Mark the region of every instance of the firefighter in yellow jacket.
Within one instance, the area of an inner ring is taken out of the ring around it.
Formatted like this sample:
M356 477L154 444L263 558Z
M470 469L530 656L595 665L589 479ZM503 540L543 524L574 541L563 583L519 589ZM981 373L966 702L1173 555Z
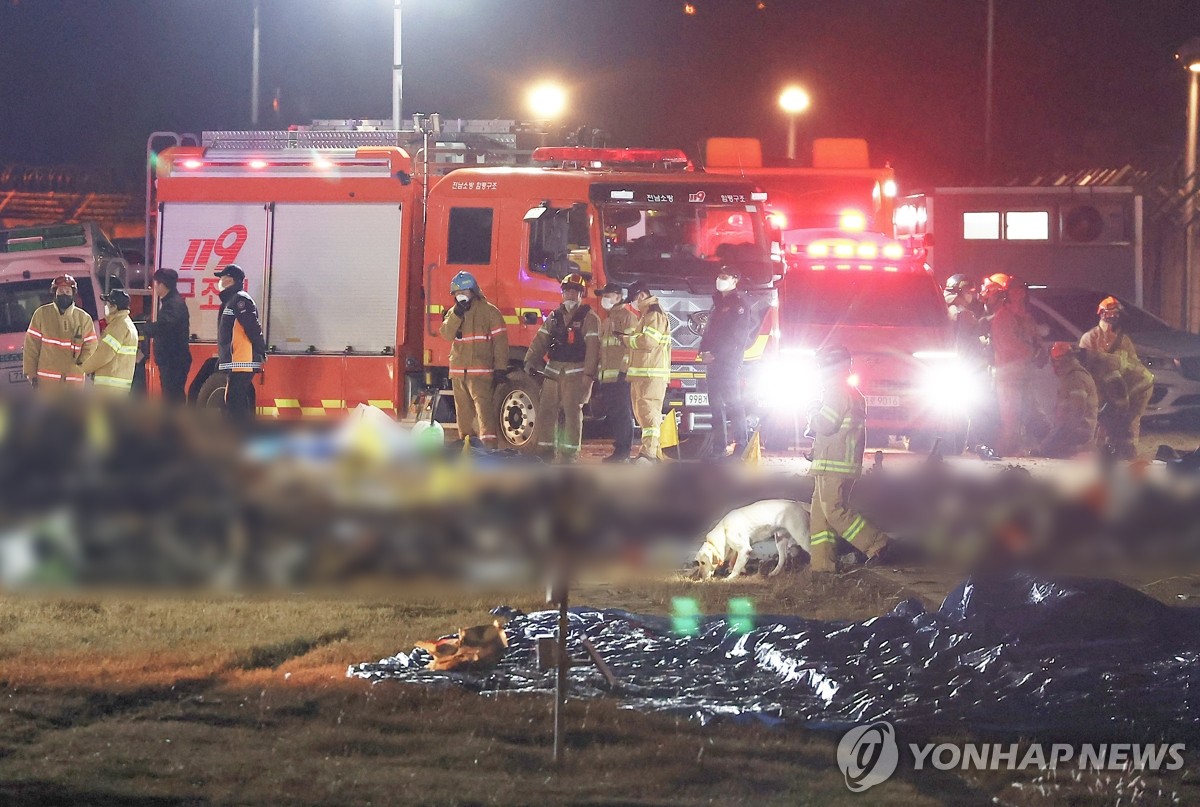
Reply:
M71 275L60 275L51 283L53 302L40 307L35 311L27 330L23 349L23 373L34 386L83 387L84 375L77 362L87 361L96 348L97 338L92 318L74 303L79 287Z
M630 387L628 376L630 353L626 340L637 324L638 314L629 304L623 302L621 287L610 283L596 292L607 315L602 322L599 385L596 396L602 406L613 444L613 452L602 460L607 463L624 463L629 461L633 434L633 416Z
M577 461L582 439L582 409L588 400L599 370L601 324L598 315L587 305L581 302L586 292L586 282L582 275L571 273L561 280L563 302L546 320L535 336L524 359L525 371L532 376L541 373L544 377L535 419L534 438L538 455L553 460L556 451L561 461L570 463ZM562 431L558 427L560 414L563 420Z
M494 387L503 381L507 372L509 357L509 345L506 325L500 310L482 295L476 279L470 272L458 272L451 282L451 291L455 300L454 306L446 311L440 331L442 337L452 342L449 363L459 436L465 441L481 442L486 448L497 448L497 409L494 403Z
M1051 348L1050 355L1054 372L1059 381L1051 430L1040 443L1038 453L1042 456L1057 458L1069 458L1094 448L1098 407L1098 396L1095 381L1079 360L1074 345L1066 342L1055 342Z
M1128 418L1129 398L1127 384L1121 372L1122 361L1112 354L1080 348L1078 357L1080 362L1093 378L1097 390L1099 407L1097 416L1100 440L1110 442L1117 450L1131 438L1128 432Z
M663 404L670 375L671 346L670 327L666 314L645 283L637 282L630 287L629 299L639 315L638 322L626 340L631 350L628 374L631 387L631 398L635 418L642 432L641 450L635 462L644 464L658 462L661 458L660 442Z
M106 304L106 317L107 325L96 349L86 361L79 360L80 371L86 374L93 374L93 383L97 389L113 395L129 395L136 364L138 345L138 332L129 315L130 297L123 289L113 289L108 294Z
M823 397L811 407L808 429L814 441L810 474L816 480L811 509L811 567L813 572L833 572L837 570L838 541L842 539L867 556L869 562L886 547L889 538L850 508L849 500L856 479L861 475L866 433L866 407L863 395L849 383L851 355L843 346L827 346L819 351L817 357L823 380Z
M1120 372L1126 383L1129 401L1129 407L1114 427L1114 436L1120 435L1119 441L1113 441L1119 457L1129 459L1136 457L1136 448L1140 435L1141 420L1153 392L1154 375L1141 362L1131 339L1124 331L1123 322L1124 307L1119 300L1111 296L1104 299L1098 306L1099 324L1080 337L1079 347L1112 355L1120 360Z

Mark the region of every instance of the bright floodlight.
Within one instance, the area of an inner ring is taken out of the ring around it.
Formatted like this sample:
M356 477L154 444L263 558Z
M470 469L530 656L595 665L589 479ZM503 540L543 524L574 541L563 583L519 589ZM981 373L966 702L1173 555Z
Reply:
M567 98L566 92L561 86L551 83L545 83L534 86L530 91L528 97L528 104L535 117L546 120L559 118L566 109Z
M797 114L806 110L810 105L810 98L808 94L803 88L792 86L785 89L779 97L779 103L781 108L786 112L790 114Z

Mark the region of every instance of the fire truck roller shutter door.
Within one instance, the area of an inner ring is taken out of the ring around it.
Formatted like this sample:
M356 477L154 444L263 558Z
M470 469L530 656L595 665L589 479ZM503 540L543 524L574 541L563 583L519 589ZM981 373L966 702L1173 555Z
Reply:
M274 216L270 294L267 322L268 338L279 354L339 354L352 345L354 354L378 356L396 347L398 319L398 293L402 211L396 202L351 204L276 204ZM339 399L345 397L322 389L320 397Z
M200 342L215 342L220 305L215 270L234 262L245 271L247 292L268 311L263 298L270 213L263 203L213 203L167 202L163 205L157 267L176 269L179 274L177 289L188 305L191 329Z

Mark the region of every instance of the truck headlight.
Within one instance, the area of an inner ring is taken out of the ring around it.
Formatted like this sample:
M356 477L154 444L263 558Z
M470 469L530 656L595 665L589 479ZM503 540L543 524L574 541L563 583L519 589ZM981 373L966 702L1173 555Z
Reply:
M819 400L822 393L822 381L814 353L809 351L790 351L758 363L758 373L755 385L756 394L760 402L771 409L794 409L802 411L810 401Z
M966 414L975 408L982 400L984 391L984 383L982 375L965 362L956 358L934 362L924 368L920 388L923 400L930 408L945 414Z

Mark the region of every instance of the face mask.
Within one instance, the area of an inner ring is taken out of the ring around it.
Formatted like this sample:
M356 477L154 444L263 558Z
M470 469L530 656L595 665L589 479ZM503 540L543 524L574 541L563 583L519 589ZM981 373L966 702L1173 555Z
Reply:
M641 300L636 299L630 302L630 304L634 310L640 311Z
M604 310L608 311L614 308L618 302L617 298L605 296L601 300L601 305Z
M736 281L731 278L726 279L718 278L716 281L716 289L721 292L728 292L736 287Z
M563 303L564 308L568 311L573 311L580 303L576 300L564 300Z
M105 313L106 317L110 317L114 314L117 309L111 304L105 304Z
M1114 323L1108 319L1101 319L1099 324L1102 329L1106 331L1110 331L1114 328Z
M73 305L74 300L74 296L70 294L59 294L55 296L55 303L60 312L64 312Z
M470 301L470 295L466 294L458 294L454 296L457 302L466 303Z

